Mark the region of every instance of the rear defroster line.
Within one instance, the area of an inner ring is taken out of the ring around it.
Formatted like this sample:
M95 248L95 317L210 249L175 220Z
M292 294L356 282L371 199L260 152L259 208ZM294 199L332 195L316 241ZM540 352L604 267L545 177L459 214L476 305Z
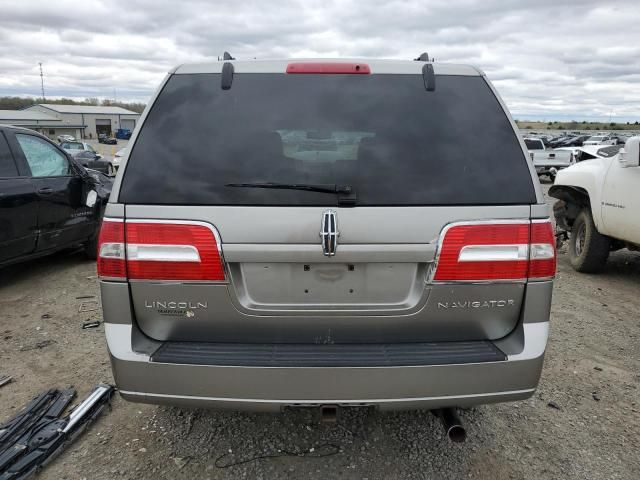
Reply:
M101 384L66 417L59 417L75 396L75 389L59 390L52 389L37 397L28 404L24 412L0 427L0 480L15 480L29 478L50 462L94 420L98 417L109 403L115 389L112 385Z

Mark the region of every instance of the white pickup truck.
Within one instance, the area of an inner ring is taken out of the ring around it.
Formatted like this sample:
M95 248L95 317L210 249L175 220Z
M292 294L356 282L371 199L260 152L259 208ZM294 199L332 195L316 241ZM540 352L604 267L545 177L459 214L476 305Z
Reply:
M599 157L581 162L558 173L554 184L549 191L550 196L559 199L554 206L557 228L561 231L559 235L569 239L569 256L572 267L581 272L596 272L603 267L611 251L617 250L625 247L631 250L640 250L640 136L629 138L623 148L605 147L600 150Z
M583 142L583 146L592 145L616 145L618 141L618 138L611 135L595 135L597 136L592 136Z
M535 168L538 175L547 175L553 182L558 171L564 168L571 166L575 161L571 151L555 150L547 150L542 140L538 138L525 138L524 141Z

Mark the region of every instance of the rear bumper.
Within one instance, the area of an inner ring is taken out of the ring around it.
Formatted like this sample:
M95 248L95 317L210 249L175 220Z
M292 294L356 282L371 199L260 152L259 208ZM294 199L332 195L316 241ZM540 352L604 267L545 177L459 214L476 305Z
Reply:
M134 327L130 324L104 323L115 380L122 396L127 400L146 403L179 405L193 407L277 411L288 406L308 406L331 404L348 406L371 405L384 409L431 409L449 406L467 407L479 404L518 400L530 397L534 392L539 380L548 334L549 322L521 324L514 334L522 337L524 347L518 354L508 354L505 361L417 366L316 367L280 367L204 365L152 362L149 355L134 352L131 346Z

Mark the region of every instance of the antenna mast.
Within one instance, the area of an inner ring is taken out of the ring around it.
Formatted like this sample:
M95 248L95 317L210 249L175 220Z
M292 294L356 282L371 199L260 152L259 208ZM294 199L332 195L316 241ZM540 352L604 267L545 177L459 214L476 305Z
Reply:
M41 81L41 90L43 102L45 100L44 81L44 79L42 67L42 62L39 62L40 73Z

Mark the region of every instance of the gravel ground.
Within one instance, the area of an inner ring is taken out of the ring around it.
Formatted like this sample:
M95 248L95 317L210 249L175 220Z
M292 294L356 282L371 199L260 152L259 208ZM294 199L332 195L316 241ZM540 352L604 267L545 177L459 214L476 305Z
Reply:
M320 424L314 411L289 411L282 414L257 414L185 410L128 403L116 397L112 411L106 414L39 476L50 479L298 478L321 479L435 478L546 479L638 479L640 475L640 394L639 315L640 255L625 251L614 253L602 275L580 275L570 268L565 249L561 250L552 311L552 329L539 391L528 401L475 408L461 412L469 433L466 444L450 444L436 419L428 412L381 413L362 409L343 411L337 424ZM99 300L94 263L84 260L80 252L65 252L49 258L0 270L0 374L12 374L14 381L0 389L0 422L12 416L32 397L46 388L75 385L81 399L100 381L112 382L102 328L82 331L82 321L100 318L100 309L79 313L80 305L92 310Z

